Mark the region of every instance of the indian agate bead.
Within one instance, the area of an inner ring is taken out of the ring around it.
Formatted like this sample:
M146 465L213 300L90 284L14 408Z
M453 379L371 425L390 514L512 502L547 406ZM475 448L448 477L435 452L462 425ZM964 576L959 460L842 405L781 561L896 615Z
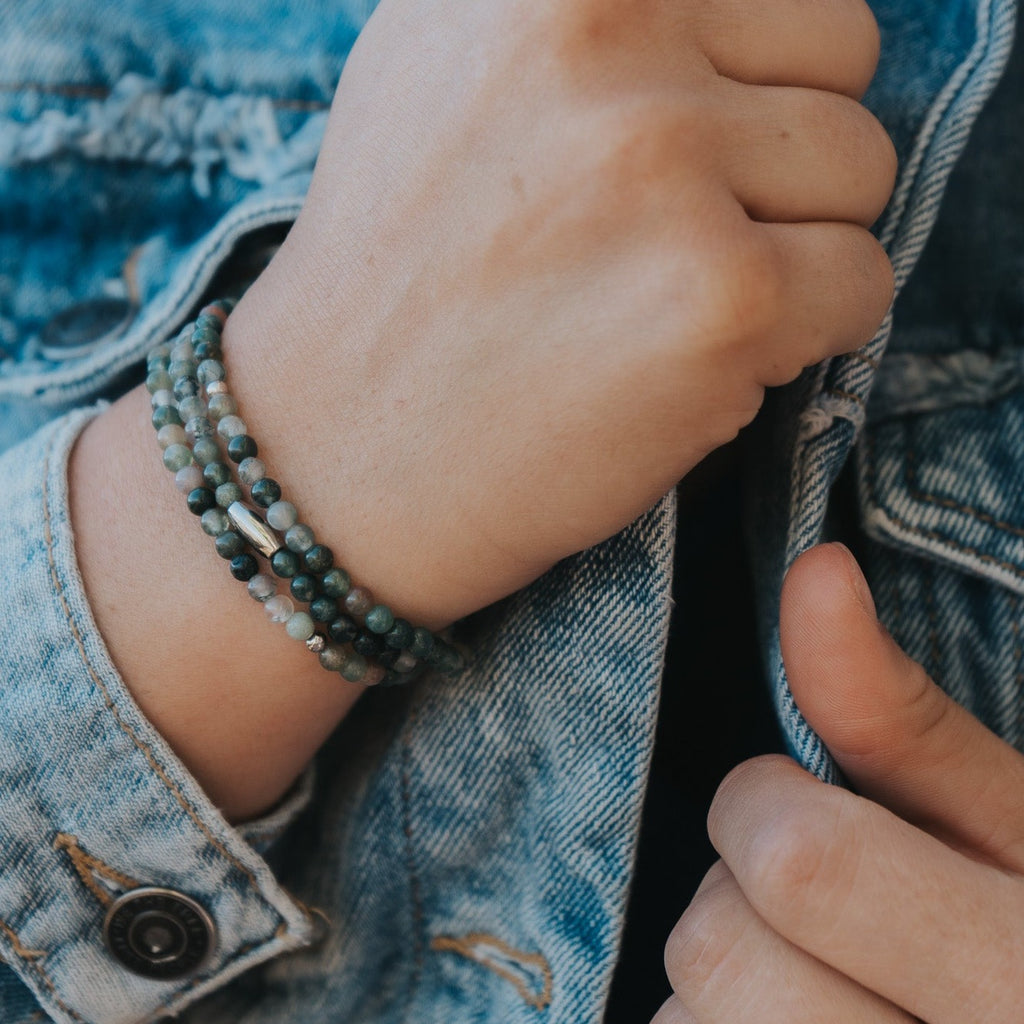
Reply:
M185 467L177 471L175 475L175 485L178 490L187 495L191 490L204 485L204 480L202 470L198 465L193 464Z
M234 531L228 530L218 536L215 540L215 546L218 554L224 559L229 560L245 552L245 542L242 536Z
M231 574L235 579L245 582L250 580L258 573L258 564L254 556L246 552L231 559L229 566Z
M287 622L294 612L294 606L292 601L285 595L278 594L264 602L264 607L272 622Z
M260 573L254 576L248 581L247 590L250 596L255 600L261 603L265 603L275 596L277 591L277 584L275 580L268 575Z
M305 641L311 637L315 630L315 625L308 613L300 611L292 614L288 619L285 625L286 631L290 637L297 640Z
M366 587L357 587L350 590L344 598L344 604L347 611L354 616L363 617L375 604L372 593Z
M348 573L343 569L335 567L323 574L321 581L321 585L325 594L331 597L340 598L347 594L351 586L351 581Z
M297 523L286 530L284 537L284 543L288 549L298 554L308 551L315 544L315 537L312 530L308 525Z
M385 634L389 632L395 623L394 615L386 605L377 605L366 613L364 621L368 630L375 634Z
M258 446L254 439L246 433L231 435L227 445L227 453L232 462L239 463L246 458L256 456L258 452ZM222 420L221 425L226 421Z
M238 474L239 478L243 484L250 486L254 484L265 477L266 473L266 469L265 465L261 459L254 457L248 457L241 462L238 466Z
M171 471L176 473L192 463L192 453L185 445L179 444L173 444L163 451L163 461L166 468Z

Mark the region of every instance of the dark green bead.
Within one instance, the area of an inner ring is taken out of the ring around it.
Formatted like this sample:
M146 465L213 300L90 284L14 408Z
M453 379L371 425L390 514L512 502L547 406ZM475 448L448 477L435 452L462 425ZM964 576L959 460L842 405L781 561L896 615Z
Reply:
M244 553L231 559L230 566L230 572L235 579L242 581L247 581L257 574L259 566L255 557L248 553Z
M177 409L173 406L161 406L155 409L152 416L152 423L154 428L158 430L167 425L182 425L182 421Z
M217 537L215 541L215 545L217 552L222 558L230 560L245 552L246 543L241 535L233 531L227 531Z
M223 355L222 347L218 344L214 342L201 341L203 342L194 343L195 358L201 362L210 359L222 361Z
M219 319L211 314L200 314L196 319L191 336L193 346L200 343L219 340L221 335L221 325Z
M268 508L281 498L281 489L279 484L274 480L268 477L264 477L253 484L251 488L251 495L254 502L264 508ZM239 437L235 437L229 444L229 454L231 444Z
M432 633L424 627L415 627L413 639L407 648L410 654L420 660L425 659L430 653L434 645L434 638Z
M352 647L357 653L366 657L374 657L381 653L384 649L384 644L382 638L371 633L363 631L352 641Z
M434 643L433 648L426 658L427 664L446 674L454 674L462 670L465 666L464 658L459 650L444 641L439 640Z
M276 575L281 578L293 578L298 572L301 564L298 555L286 549L279 549L270 559L271 568Z
M376 659L383 668L390 669L401 655L404 653L396 649L386 648L376 655Z
M291 579L290 588L293 597L305 603L310 603L315 599L317 591L316 580L314 577L307 574L300 574Z
M303 557L307 568L311 572L318 575L326 572L333 567L333 554L330 548L322 544L316 544L305 552Z
M331 639L338 643L349 643L358 635L360 631L358 626L355 621L346 615L341 615L329 624L328 631Z
M365 625L370 632L381 635L388 633L393 626L395 621L393 613L384 605L377 605L368 611L364 618Z
M335 567L323 574L321 585L324 593L331 597L340 598L345 596L351 587L351 581L347 572L343 569Z
M231 472L228 466L219 461L216 461L205 464L203 471L204 480L214 489L222 484L227 483L231 480Z
M196 515L200 516L209 509L216 507L216 499L214 493L211 489L204 487L197 487L189 492L186 499L189 511Z
M258 453L258 447L254 439L248 435L244 434L237 434L228 441L227 449L229 457L236 464L241 462L244 458L251 457L255 457Z
M325 623L333 622L337 617L338 613L338 605L336 599L324 596L314 598L310 603L310 614L314 621Z
M414 640L414 629L408 621L401 618L396 618L392 627L385 635L385 642L388 647L398 651L405 650Z

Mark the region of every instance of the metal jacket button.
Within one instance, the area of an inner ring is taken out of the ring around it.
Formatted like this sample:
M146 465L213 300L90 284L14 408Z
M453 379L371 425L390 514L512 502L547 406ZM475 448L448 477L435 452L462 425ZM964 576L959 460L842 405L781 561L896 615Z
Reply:
M151 979L168 980L179 978L197 971L203 964L213 949L216 931L213 921L203 907L193 899L173 890L151 887L129 890L109 907L104 923L104 939L110 951L121 964L135 973Z

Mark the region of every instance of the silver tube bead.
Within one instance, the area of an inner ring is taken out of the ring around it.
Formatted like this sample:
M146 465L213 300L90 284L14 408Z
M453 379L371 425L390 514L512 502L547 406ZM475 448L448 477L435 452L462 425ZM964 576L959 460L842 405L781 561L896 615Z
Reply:
M265 557L269 558L284 547L281 540L259 515L240 502L236 501L229 505L226 511L231 522L242 536Z

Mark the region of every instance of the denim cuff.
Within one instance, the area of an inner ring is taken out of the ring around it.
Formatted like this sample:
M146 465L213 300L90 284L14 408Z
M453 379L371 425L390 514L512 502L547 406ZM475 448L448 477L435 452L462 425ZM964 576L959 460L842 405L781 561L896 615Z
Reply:
M308 777L268 818L237 830L228 824L133 701L110 658L89 608L75 557L68 506L67 457L78 435L99 407L64 415L0 457L1 563L6 614L0 620L0 874L0 955L33 991L44 1011L60 1024L136 1024L173 1014L256 964L313 942L317 929L310 913L283 889L247 837L261 847L288 824L309 796ZM105 944L104 921L111 906L128 892L148 886L168 890L201 907L213 928L211 953L190 973L172 980L159 980L129 971Z

